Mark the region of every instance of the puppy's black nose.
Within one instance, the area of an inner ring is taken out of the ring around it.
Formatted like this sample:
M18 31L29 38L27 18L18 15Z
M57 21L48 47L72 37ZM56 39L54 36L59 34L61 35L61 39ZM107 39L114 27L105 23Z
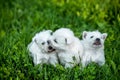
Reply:
M47 43L50 44L50 40L48 40Z
M53 47L49 46L48 48L49 50L53 49Z
M96 41L100 41L100 39L98 38L96 38Z

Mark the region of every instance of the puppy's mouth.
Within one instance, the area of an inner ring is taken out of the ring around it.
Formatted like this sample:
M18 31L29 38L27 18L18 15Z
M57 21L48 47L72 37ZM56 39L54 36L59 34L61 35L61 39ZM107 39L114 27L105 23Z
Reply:
M54 52L56 50L54 49L50 49L52 50L48 50L48 53Z
M100 41L96 41L92 44L95 45L101 45L101 42Z
M50 53L56 50L51 46L48 46L48 53Z

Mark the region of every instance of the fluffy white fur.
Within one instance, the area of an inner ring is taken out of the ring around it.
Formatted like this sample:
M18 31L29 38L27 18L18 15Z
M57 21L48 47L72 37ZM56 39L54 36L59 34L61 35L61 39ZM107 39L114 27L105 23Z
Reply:
M33 37L32 42L28 45L28 49L31 54L30 55L32 56L34 64L36 65L39 64L44 64L42 63L50 64L54 65L54 66L58 63L56 54L55 49L50 46L50 42L49 39L51 36L51 32L53 31L49 30L45 30L47 31L43 31L38 33Z
M104 52L104 42L107 36L107 33L103 33L103 34L98 31L94 31L90 32L84 31L82 36L83 40L81 41L84 47L84 52L82 56L82 63L83 67L87 66L90 62L94 62L99 64L100 65L104 65L105 61Z
M71 68L75 66L75 65L80 63L80 56L83 52L83 48L81 42L80 44L80 40L76 37L75 37L73 32L69 29L65 28L61 28L57 30L53 33L52 41L51 39L53 47L55 48L58 53L58 57L60 61L61 64L66 68Z

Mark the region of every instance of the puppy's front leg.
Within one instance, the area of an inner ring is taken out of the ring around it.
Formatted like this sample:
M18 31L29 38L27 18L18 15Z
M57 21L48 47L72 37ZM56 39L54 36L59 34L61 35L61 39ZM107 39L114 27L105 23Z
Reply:
M58 64L57 59L56 61L54 60L55 61L51 60L48 62L55 67L56 67L56 64Z
M99 64L98 65L102 66L103 65L105 64L105 60L101 60L102 61L98 60L100 61L95 62Z
M68 62L65 64L65 68L70 68L74 67L74 64L70 62Z
M37 56L38 55L34 54L33 59L34 65L37 65L38 63Z

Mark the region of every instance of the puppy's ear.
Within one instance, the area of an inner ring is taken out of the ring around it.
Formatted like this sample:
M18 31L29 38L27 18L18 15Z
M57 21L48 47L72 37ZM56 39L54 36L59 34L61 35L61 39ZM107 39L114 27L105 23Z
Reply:
M68 38L65 38L65 43L67 44L71 44L72 43L72 39Z
M83 39L85 39L87 35L88 32L87 31L83 31L82 38Z
M36 41L34 40L38 39L39 36L38 33L32 38L32 41Z
M105 40L107 36L107 33L103 33L102 36L103 39Z
M52 30L48 30L49 33L52 33Z
M34 39L34 42L37 43L37 41L38 40Z
M52 30L47 30L50 35L54 34L52 32Z

